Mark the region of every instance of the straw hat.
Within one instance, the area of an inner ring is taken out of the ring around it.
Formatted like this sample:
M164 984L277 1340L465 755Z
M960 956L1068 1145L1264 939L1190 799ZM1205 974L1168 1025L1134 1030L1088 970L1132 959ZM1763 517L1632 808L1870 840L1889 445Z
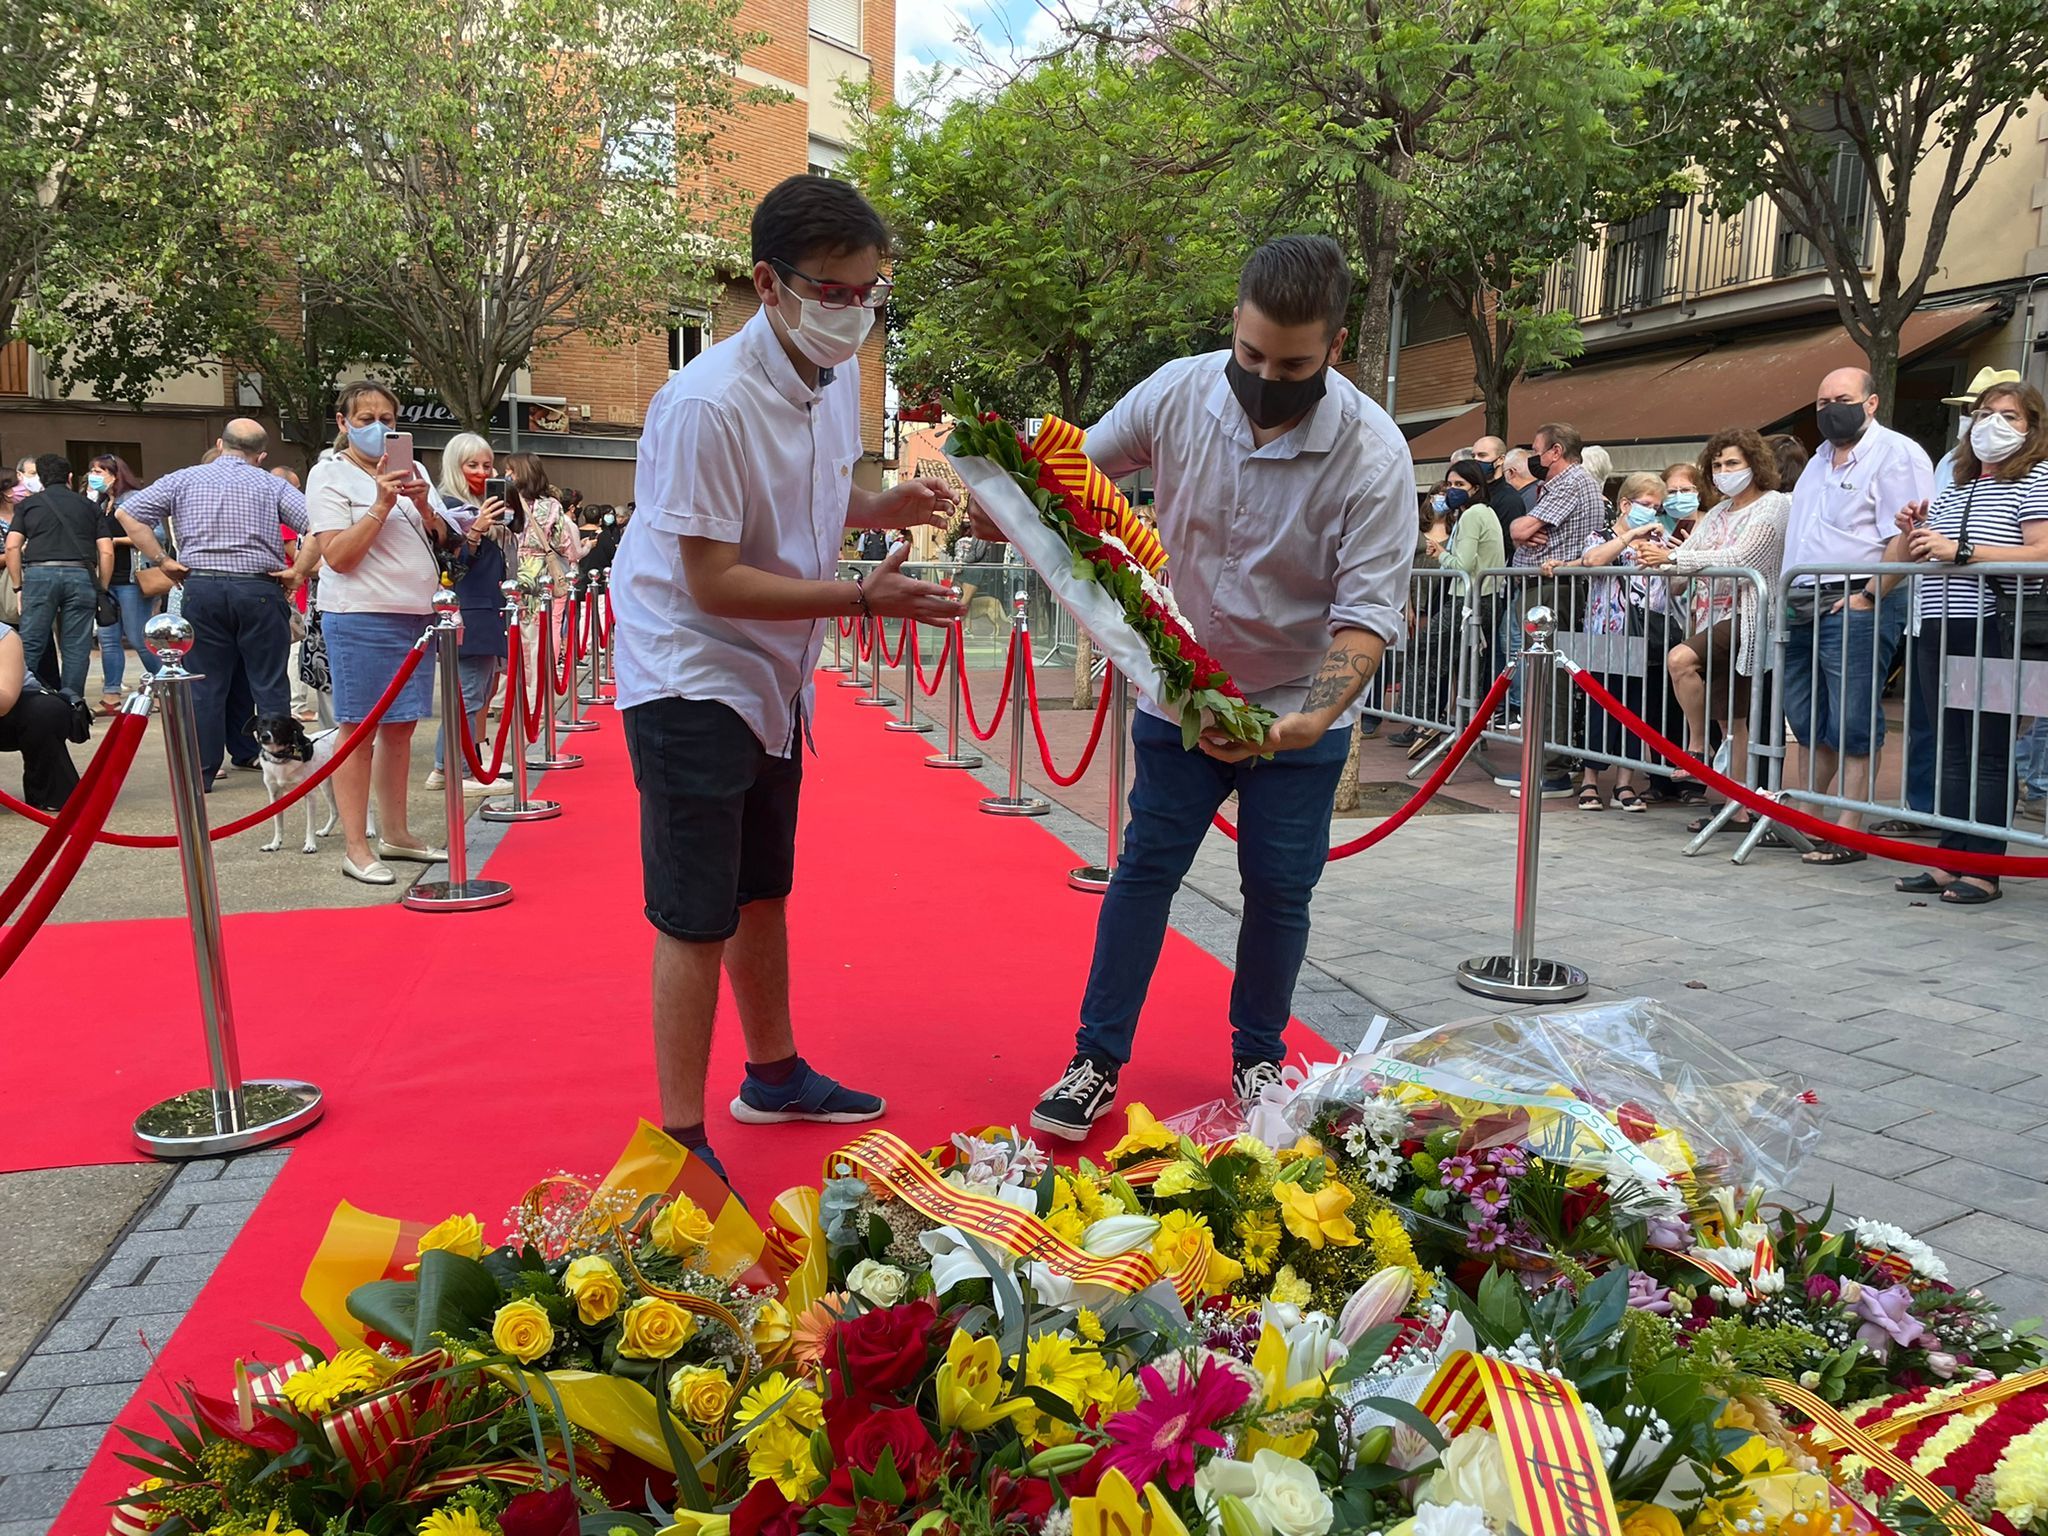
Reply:
M1980 369L1962 394L1943 398L1943 403L1958 406L1972 406L1986 390L1998 385L2024 383L2023 375L2015 370L2002 370L1986 367Z

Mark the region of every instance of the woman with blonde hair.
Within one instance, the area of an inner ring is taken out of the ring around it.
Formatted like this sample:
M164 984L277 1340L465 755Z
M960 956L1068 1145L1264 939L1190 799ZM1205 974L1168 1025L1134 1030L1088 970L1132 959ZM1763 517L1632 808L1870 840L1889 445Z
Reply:
M453 437L443 452L438 488L446 505L476 508L475 517L446 559L461 608L460 683L465 712L470 716L472 741L483 743L489 708L506 660L507 630L500 589L508 568L508 551L517 547L508 526L508 508L503 498L485 495L496 464L489 440L471 432ZM425 783L430 790L444 787L451 723L443 721L435 737L434 766ZM465 795L489 795L498 787L464 775L463 788Z
M336 406L337 438L309 472L306 487L311 536L317 538L325 568L317 593L337 720L344 736L369 716L432 618L432 599L439 585L438 551L458 538L469 517L450 512L415 465L403 471L387 467L386 440L396 423L398 401L390 389L372 381L358 381L342 389ZM352 880L389 886L397 880L386 860L432 864L446 859L445 849L426 845L409 832L407 797L412 733L417 722L432 713L433 667L422 662L382 718L372 741L341 764L332 781L346 842L342 872ZM373 849L368 833L368 810L374 778L379 836Z

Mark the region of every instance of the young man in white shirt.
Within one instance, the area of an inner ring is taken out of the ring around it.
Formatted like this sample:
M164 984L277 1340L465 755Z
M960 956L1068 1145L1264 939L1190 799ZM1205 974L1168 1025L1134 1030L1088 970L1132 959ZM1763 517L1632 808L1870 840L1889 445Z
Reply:
M858 351L887 295L888 233L879 215L854 189L827 177L795 176L769 192L752 216L753 281L763 307L737 333L705 351L655 394L638 451L634 518L626 525L612 570L618 697L641 804L645 910L655 930L653 1018L664 1129L722 1174L705 1136L705 1083L721 968L732 983L749 1062L731 1113L747 1123L870 1121L886 1108L881 1097L842 1086L798 1057L789 1014L786 917L811 690L826 620L855 615L950 622L961 609L946 588L902 575L905 548L860 579L834 579L845 529L945 525L955 497L941 480L909 480L878 494L855 488L851 473L861 454Z
M1031 1115L1035 1128L1076 1141L1112 1106L1168 923L1170 903L1224 798L1237 793L1244 907L1231 1000L1233 1090L1246 1097L1277 1077L1294 986L1308 946L1310 897L1326 861L1333 798L1364 687L1402 631L1417 507L1411 461L1403 437L1382 409L1338 372L1351 279L1339 247L1323 237L1286 237L1258 249L1242 271L1232 349L1170 363L1132 391L1087 433L1086 452L1112 478L1149 466L1157 484L1155 510L1177 600L1196 636L1249 696L1277 714L1262 748L1245 748L1213 732L1186 751L1179 728L1146 708L1133 725L1135 776L1123 853L1104 900L1073 1060Z
M1839 568L1843 574L1793 576L1788 592L1787 666L1783 683L1785 716L1808 756L1805 788L1829 793L1839 765L1844 798L1873 798L1886 730L1880 691L1906 626L1910 600L1902 591L1879 603L1877 577L1857 572L1859 566L1881 564L1900 511L1933 495L1933 465L1920 445L1875 421L1880 401L1868 371L1844 367L1824 377L1817 392L1816 416L1823 442L1795 485L1786 533L1785 570L1808 564ZM1807 863L1830 865L1862 861L1864 853L1824 842L1803 856ZM1861 826L1861 813L1844 809L1835 818L1851 830Z

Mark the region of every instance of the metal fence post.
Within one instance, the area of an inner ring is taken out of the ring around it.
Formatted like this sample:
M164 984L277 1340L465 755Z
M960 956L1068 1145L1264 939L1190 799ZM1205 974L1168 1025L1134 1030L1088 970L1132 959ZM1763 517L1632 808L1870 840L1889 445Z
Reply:
M1456 980L1466 990L1495 1000L1515 1002L1564 1002L1583 997L1591 986L1586 973L1564 962L1539 958L1534 953L1545 743L1557 657L1554 647L1555 615L1549 607L1534 607L1526 612L1527 645L1523 653L1523 723L1521 791L1518 823L1515 914L1511 953L1470 959L1459 965Z
M510 800L488 799L478 813L486 821L506 823L552 819L561 815L560 802L528 799L528 764L524 732L524 679L515 675L509 681L513 691L507 701L513 717L509 725L515 734L509 755L513 763L514 793ZM500 589L505 599L504 616L509 626L519 616L521 584L514 578L501 583ZM547 699L544 684L540 696Z
M133 1137L137 1150L167 1160L218 1156L280 1141L315 1123L325 1109L319 1088L297 1080L242 1080L225 956L216 873L211 847L190 684L199 679L182 666L195 638L192 626L179 614L153 617L145 627L145 640L162 665L153 682L162 700L165 741L181 871L193 943L194 967L211 1080L210 1086L181 1093L145 1109L134 1122Z
M1102 864L1079 867L1070 871L1068 882L1073 889L1098 894L1108 889L1118 861L1124 812L1127 742L1130 724L1130 703L1127 680L1112 666L1105 677L1105 686L1114 690L1110 702L1108 761L1110 783L1105 858Z
M410 910L438 912L479 910L502 905L513 899L511 885L499 880L474 880L469 877L466 848L466 811L462 784L468 772L460 750L465 710L459 674L461 627L459 598L453 590L443 588L435 593L437 663L443 735L449 747L444 778L444 808L446 823L447 879L417 882L400 900Z
M1045 816L1051 808L1045 799L1024 795L1023 772L1029 689L1028 673L1033 664L1027 595L1020 591L1013 599L1013 661L1008 682L1012 727L1007 791L1003 795L986 797L979 803L982 812L1006 816Z

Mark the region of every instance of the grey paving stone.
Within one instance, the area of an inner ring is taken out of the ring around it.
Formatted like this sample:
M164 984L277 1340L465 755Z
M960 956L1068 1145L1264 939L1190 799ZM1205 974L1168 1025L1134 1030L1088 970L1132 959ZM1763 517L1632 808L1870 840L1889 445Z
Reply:
M1876 1176L1896 1178L1941 1161L1948 1154L1893 1135L1875 1134L1851 1124L1830 1122L1824 1128L1819 1145L1819 1153L1832 1163L1862 1170Z
M1881 992L1865 992L1861 994L1869 999L1874 1010L1906 1011L1934 1024L1969 1024L1991 1013L1995 1005L1964 1001L1953 995L1939 995L1927 982L1916 988L1902 987Z
M1925 1117L1929 1113L1925 1107L1879 1096L1875 1093L1829 1085L1817 1089L1824 1126L1845 1125L1881 1133L1904 1123Z
M105 1429L135 1395L136 1385L124 1382L117 1384L72 1387L62 1390L40 1422L43 1428L92 1425Z
M1980 1125L2017 1132L2048 1123L2048 1107L2031 1102L2027 1096L2033 1083L2021 1084L1995 1095L1917 1075L1875 1086L1871 1091L1877 1096L1897 1099L1922 1109Z
M67 1354L33 1355L16 1370L10 1384L14 1388L64 1388L74 1386L140 1382L150 1368L150 1356L142 1347L121 1345Z
M1862 1057L1962 1086L1996 1092L2040 1076L2039 1072L1998 1056L1974 1056L1950 1050L1924 1040L1901 1039L1861 1049Z
M2007 1274L1983 1283L1982 1288L1986 1296L1997 1304L2012 1322L2048 1318L2048 1279L2016 1274Z
M2048 1148L2037 1137L1987 1129L1954 1116L1931 1114L1898 1125L1888 1136L2024 1177L2037 1177L2048 1168Z
M0 1474L12 1478L15 1474L82 1469L89 1463L104 1436L104 1426L94 1425L35 1429L0 1433Z
M2032 1227L2048 1229L2048 1187L2038 1179L1954 1157L1930 1165L1906 1176L1904 1184L1953 1200L1972 1209L1992 1211Z
M1917 1234L1932 1243L2008 1272L2036 1278L2048 1278L2048 1234L1988 1213L1974 1213L1934 1229Z
M48 1531L47 1521L61 1510L79 1480L75 1469L56 1472L27 1472L9 1475L0 1481L0 1521L22 1521L30 1528ZM37 1517L41 1517L42 1525L36 1525Z
M1909 1070L1806 1042L1781 1038L1760 1042L1748 1048L1745 1055L1752 1063L1794 1072L1817 1083L1864 1089L1874 1089L1910 1075Z
M36 1345L37 1353L61 1353L95 1348L108 1332L109 1322L105 1319L68 1317L54 1324Z
M55 1389L38 1390L11 1390L0 1393L0 1431L22 1430L36 1426L59 1394Z
M1987 1281L1996 1278L2003 1272L1979 1261L1945 1250L1934 1244L1928 1245L1947 1267L1951 1284L1963 1289L1980 1286Z
M215 1242L225 1245L254 1212L260 1201L252 1200L232 1200L198 1206L194 1209L185 1225L187 1230L204 1230L226 1235L216 1236Z
M1855 1022L1862 1026L1887 1029L1901 1040L1922 1040L1968 1055L1978 1055L2012 1046L2017 1042L2019 1025L2002 1027L1998 1015L1985 1015L1968 1024L1934 1021L1905 1011L1882 1010L1857 1017ZM2038 1067L2036 1071L2048 1071L2048 1067Z
M174 1230L184 1225L198 1207L183 1199L161 1201L154 1209L147 1213L137 1225L139 1231L161 1231Z
M190 1308L200 1287L191 1284L144 1285L106 1290L88 1290L74 1303L69 1316L119 1318L153 1316L168 1313L182 1314Z
M1917 1234L1942 1226L1975 1208L1967 1202L1922 1190L1817 1157L1796 1177L1793 1193L1817 1204L1832 1198L1841 1215L1889 1221Z
M218 1181L228 1165L224 1159L199 1159L184 1163L180 1168L173 1186L173 1194L183 1192L193 1186Z

